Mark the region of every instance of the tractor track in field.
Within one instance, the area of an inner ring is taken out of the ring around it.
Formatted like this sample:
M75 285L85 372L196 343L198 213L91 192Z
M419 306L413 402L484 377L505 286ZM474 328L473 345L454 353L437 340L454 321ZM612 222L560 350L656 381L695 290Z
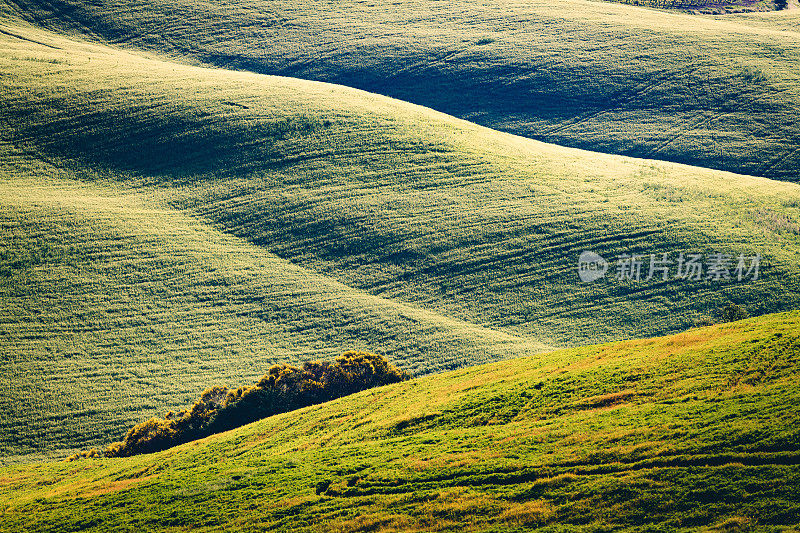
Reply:
M721 468L733 466L758 467L783 467L800 465L800 453L792 451L760 454L682 455L643 460L629 463L619 462L600 464L584 461L549 464L512 471L478 472L450 472L440 475L416 479L405 480L399 479L371 482L367 480L341 492L325 493L330 496L355 497L383 494L405 493L428 489L433 490L444 486L455 487L478 487L512 485L532 482L561 475L588 476L619 475L645 470L675 468Z

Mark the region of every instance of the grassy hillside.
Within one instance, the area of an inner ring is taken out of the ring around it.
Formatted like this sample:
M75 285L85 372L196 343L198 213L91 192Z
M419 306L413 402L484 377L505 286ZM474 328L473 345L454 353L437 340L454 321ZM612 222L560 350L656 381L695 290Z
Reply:
M713 15L749 12L768 12L786 9L788 4L787 0L661 0L611 0L631 5L688 12L696 14L715 14Z
M17 179L0 185L0 339L0 449L4 457L30 453L63 455L70 448L98 445L120 437L133 424L150 415L185 406L197 393L213 383L231 385L254 380L275 363L329 358L349 347L367 347L385 353L413 372L422 373L544 349L541 343L488 330L358 291L290 263L238 239L223 234L171 210L145 201L140 195L52 180Z
M755 26L739 19L713 19L586 0L532 0L483 3L461 0L434 3L390 0L298 3L290 0L239 0L180 2L172 0L5 0L5 9L48 27L216 66L339 83L417 103L500 130L559 144L613 153L667 160L792 181L800 180L800 132L796 118L800 109L798 11L774 13Z
M734 302L757 314L797 308L800 289L800 186L758 178L558 147L499 133L417 106L347 88L299 80L192 67L63 38L6 17L0 39L1 150L3 274L12 281L3 287L3 387L8 393L2 422L4 455L86 445L119 438L132 420L185 403L207 384L249 382L271 361L330 356L352 347L387 353L398 365L419 374L562 346L668 333L717 317L721 307ZM590 248L611 259L622 253L726 252L764 255L759 281L619 281L613 278L582 285L576 271L578 254ZM60 430L68 417L80 422Z
M800 31L800 16L797 16L797 10L800 6L796 0L789 0L790 10L770 13L761 13L739 14L731 15L725 19L733 20L739 23L748 25L764 29L769 29L778 31L793 32Z
M786 531L800 526L800 412L788 407L800 401L797 383L800 366L800 314L794 312L695 330L668 337L574 349L465 369L384 387L268 419L157 454L128 458L27 465L0 469L0 528L7 531L138 530L425 531L454 530L514 531L543 525L546 531L743 530Z
M485 129L419 107L344 88L296 80L179 66L88 45L78 45L42 32L29 37L64 49L54 50L6 35L6 62L13 75L4 82L4 137L21 155L9 155L9 167L18 168L15 157L38 157L64 169L66 174L98 183L110 180L137 189L287 259L374 294L411 303L484 326L533 335L546 344L571 343L664 332L688 326L733 300L755 314L786 309L796 302L800 191L798 186L694 168L589 153L545 145ZM623 252L725 251L732 254L760 252L766 258L758 282L622 281L608 279L596 284L580 284L576 271L578 254L590 248L611 259Z

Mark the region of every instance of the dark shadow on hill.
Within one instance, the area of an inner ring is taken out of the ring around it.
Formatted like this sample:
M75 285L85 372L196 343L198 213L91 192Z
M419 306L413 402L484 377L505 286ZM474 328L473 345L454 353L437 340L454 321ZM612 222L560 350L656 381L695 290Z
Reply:
M420 16L411 22L402 17L402 9L383 10L377 5L359 18L322 5L308 12L278 2L262 5L253 0L254 10L224 5L210 13L189 2L169 7L132 0L88 6L78 0L17 0L15 10L29 20L57 30L77 32L127 46L170 53L220 67L337 83L417 103L496 129L562 145L633 156L659 159L796 182L800 173L800 133L796 119L800 96L784 79L744 66L735 49L745 47L754 60L790 57L782 44L750 36L736 45L725 44L725 35L700 38L691 34L621 25L612 32L568 18L559 19L532 9L528 20L521 14L493 11L491 7L454 4ZM182 21L195 20L191 32Z

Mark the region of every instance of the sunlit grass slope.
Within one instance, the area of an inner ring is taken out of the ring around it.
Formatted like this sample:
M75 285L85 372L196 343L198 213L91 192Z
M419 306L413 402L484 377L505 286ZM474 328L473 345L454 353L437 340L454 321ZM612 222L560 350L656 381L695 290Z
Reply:
M725 0L721 1L715 0L609 0L636 6L644 6L659 9L666 9L697 14L726 14L746 12L772 12L786 9L787 0Z
M253 382L275 363L330 358L353 346L385 353L411 372L422 373L544 349L539 343L488 330L354 290L321 275L293 265L239 239L222 234L170 209L154 206L138 195L61 181L17 180L0 183L0 452L5 457L30 453L63 455L69 448L101 445L120 438L130 426L153 414L184 407L202 390L214 384L233 386Z
M112 180L145 192L295 263L332 276L347 285L484 326L534 336L546 344L567 344L662 333L687 327L733 301L755 314L790 309L797 304L800 186L683 166L597 154L552 146L495 132L419 107L341 87L284 78L180 66L68 41L31 30L21 36L63 49L50 48L7 35L2 37L4 67L12 74L3 79L3 137L10 145L5 164L15 170L26 157L40 157L84 180ZM618 254L689 251L761 254L765 257L759 281L616 281L612 275L597 284L580 284L576 257L586 248L612 259Z
M417 531L462 530L517 531L543 525L549 531L667 530L786 530L800 526L800 412L793 408L800 400L800 314L793 312L685 332L674 336L575 349L470 368L367 391L329 403L265 419L245 427L153 455L19 466L0 469L0 528L9 531L135 530L340 531Z
M754 314L797 308L799 290L800 186L764 179L562 148L489 130L430 110L348 88L292 79L185 66L69 40L6 18L0 38L0 96L3 247L3 385L8 392L3 421L5 456L116 439L134 419L186 403L207 385L247 383L273 361L325 357L353 347L386 353L401 367L419 374L562 346L667 333L716 317L721 306L736 302ZM759 281L669 281L580 283L576 271L577 255L586 248L605 255L691 251L763 254Z
M585 0L528 0L485 2L458 0L443 2L378 0L362 1L225 0L212 2L161 0L8 0L6 9L52 28L79 33L125 46L161 52L211 65L339 83L421 104L494 128L542 140L606 152L668 160L793 181L800 180L800 83L799 11L754 16L761 22L756 26L743 19L714 19Z

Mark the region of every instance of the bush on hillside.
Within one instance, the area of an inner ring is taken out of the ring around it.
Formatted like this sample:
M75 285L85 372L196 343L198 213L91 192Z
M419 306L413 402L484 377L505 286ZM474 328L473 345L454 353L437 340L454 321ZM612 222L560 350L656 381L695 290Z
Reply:
M722 322L731 322L745 319L749 317L749 315L746 310L742 307L738 305L734 304L730 304L721 309Z
M94 450L74 455L70 459L104 456L109 457L122 457L160 451L176 445L240 426L272 415L327 401L370 388L410 379L409 375L388 362L384 357L366 352L348 351L333 362L306 362L301 368L283 364L273 366L255 385L230 390L225 387L216 386L205 390L191 408L174 413L169 411L164 418L152 418L135 426L128 431L123 441L113 444L101 453Z
M383 357L371 353L350 351L339 357L333 362L306 362L301 369L288 365L276 365L254 386L229 391L224 404L211 424L213 432L224 431L271 415L330 400L351 394L365 389L401 381L410 377L392 365Z

